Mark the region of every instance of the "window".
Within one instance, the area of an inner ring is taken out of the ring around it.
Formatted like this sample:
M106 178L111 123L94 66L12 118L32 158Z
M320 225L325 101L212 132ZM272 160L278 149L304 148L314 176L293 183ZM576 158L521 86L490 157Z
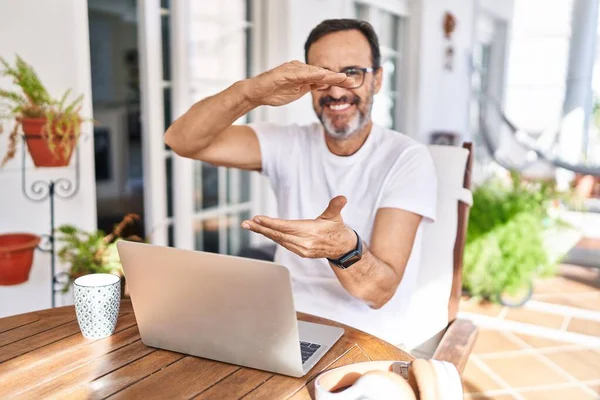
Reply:
M190 14L190 28L189 32L190 48L190 97L194 102L223 90L236 81L246 78L249 73L251 57L250 38L253 30L252 19L252 2L245 0L226 0L210 2L189 2ZM238 254L242 248L249 245L249 233L240 227L242 220L250 217L251 204L251 177L249 172L219 167L197 161L194 167L194 195L195 213L194 217L195 247L199 250L232 254ZM247 116L240 119L237 123L249 123Z
M394 11L386 8L379 8L376 2L356 2L355 7L356 18L370 22L373 26L379 38L381 54L381 64L383 68L383 77L381 90L375 97L372 112L373 122L385 127L397 130L403 130L402 119L401 100L400 96L402 84L401 74L403 43L406 36L406 15L399 9Z
M471 99L469 112L471 135L474 148L474 169L473 180L477 184L483 181L493 173L496 167L487 147L480 124L480 116L484 119L489 132L489 139L495 148L499 146L502 126L498 113L493 108L483 109L481 100L487 98L502 102L504 88L503 84L504 64L504 49L506 37L506 29L503 22L481 12L477 19L476 40L474 44L472 56Z

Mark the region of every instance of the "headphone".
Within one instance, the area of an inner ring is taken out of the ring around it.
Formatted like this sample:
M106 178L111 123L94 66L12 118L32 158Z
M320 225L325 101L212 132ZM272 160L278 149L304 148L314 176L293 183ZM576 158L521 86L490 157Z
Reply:
M463 399L462 385L459 373L453 364L444 361L417 359L411 362L380 361L357 363L332 369L319 375L315 381L315 400L456 400Z

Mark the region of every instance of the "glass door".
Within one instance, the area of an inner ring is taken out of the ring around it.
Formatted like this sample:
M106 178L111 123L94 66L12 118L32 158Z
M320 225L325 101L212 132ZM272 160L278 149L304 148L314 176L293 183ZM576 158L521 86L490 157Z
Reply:
M142 65L142 97L146 97L142 111L144 131L144 167L150 166L145 180L146 224L153 227L151 239L153 243L173 245L177 247L232 254L237 254L244 247L249 245L249 234L240 228L241 220L249 217L253 209L253 178L250 172L212 166L207 163L182 158L173 153L164 143L163 134L173 120L186 111L193 103L224 89L236 81L246 78L250 73L253 26L252 21L254 2L249 0L228 0L216 2L205 2L185 0L138 0L140 21L140 37L142 62L154 65ZM248 123L247 116L235 123Z
M191 101L196 101L221 91L236 81L244 79L249 76L252 56L251 39L254 29L252 14L252 2L245 0L228 0L216 2L190 2L189 14L192 19L190 26L190 91ZM241 221L250 217L253 206L251 195L251 172L214 166L207 163L197 162L194 166L194 179L193 190L194 205L193 226L195 242L194 247L198 250L231 254L238 254L243 247L249 246L249 233L240 228ZM248 116L240 118L236 123L248 123Z
M473 178L476 183L482 182L493 173L496 167L484 141L483 133L480 124L480 116L484 115L489 134L489 138L496 147L500 144L501 124L498 113L494 112L494 108L490 105L488 109L483 109L484 102L481 100L488 99L502 103L503 89L505 30L503 23L483 13L477 17L476 32L476 38L473 49L472 58L471 91L471 99L469 113L472 140L474 147L474 162L476 166Z

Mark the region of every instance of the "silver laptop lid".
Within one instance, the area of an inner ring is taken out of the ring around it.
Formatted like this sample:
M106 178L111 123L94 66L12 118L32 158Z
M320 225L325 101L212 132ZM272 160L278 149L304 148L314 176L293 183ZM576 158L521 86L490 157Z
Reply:
M273 263L236 257L123 241L117 245L142 341L150 346L235 364L296 376L303 375L296 315L294 307L288 268Z

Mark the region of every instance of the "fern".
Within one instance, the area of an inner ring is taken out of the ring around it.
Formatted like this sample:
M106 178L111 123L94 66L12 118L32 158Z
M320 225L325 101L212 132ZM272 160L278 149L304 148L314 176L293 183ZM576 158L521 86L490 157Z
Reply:
M57 228L57 241L63 244L57 254L61 262L69 266L68 274L70 279L63 288L63 292L67 292L72 281L82 275L97 273L111 273L123 275L116 244L119 240L142 241L137 235L123 237L123 232L127 227L132 225L139 220L139 216L135 214L127 214L120 223L116 225L111 233L107 235L101 230L90 232L79 229L72 225L63 225Z
M4 99L17 104L25 104L28 100L22 95L21 94L0 89L0 98Z
M68 104L71 89L67 90L58 101L51 97L32 66L26 63L21 57L17 55L15 65L11 66L4 58L0 57L0 63L4 69L0 70L0 75L12 78L14 83L21 89L22 94L14 91L0 90L0 100L4 100L8 113L7 117L16 119L18 128L23 118L42 118L46 119L42 134L46 140L50 151L55 155L59 154L66 158L70 156L80 134L81 124L84 120L80 115L83 94ZM14 157L14 152L13 131L10 138L9 150L3 159L1 167L9 160Z

